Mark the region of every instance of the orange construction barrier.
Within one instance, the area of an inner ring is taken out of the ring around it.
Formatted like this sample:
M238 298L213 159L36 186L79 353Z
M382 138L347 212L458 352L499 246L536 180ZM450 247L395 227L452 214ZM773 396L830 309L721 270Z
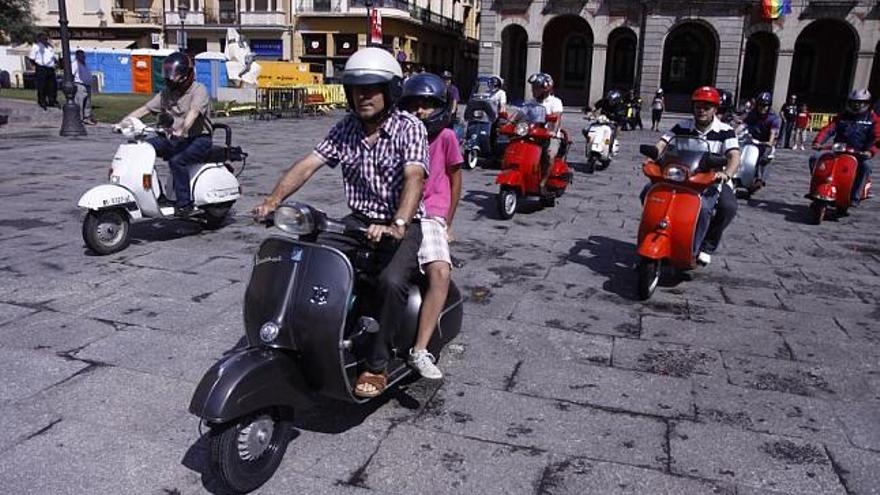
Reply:
M148 94L152 94L152 64L150 55L132 55L131 65L132 67L132 77L133 87L132 89L134 93Z

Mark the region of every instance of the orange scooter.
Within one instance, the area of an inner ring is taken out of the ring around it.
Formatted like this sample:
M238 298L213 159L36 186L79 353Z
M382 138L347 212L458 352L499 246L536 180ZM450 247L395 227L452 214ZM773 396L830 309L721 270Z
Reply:
M539 196L544 207L555 206L557 197L562 196L571 180L573 174L565 159L566 151L570 142L566 132L562 130L562 141L557 156L552 158L548 177L543 192L541 186L541 162L543 149L551 139L555 139L551 132L546 128L546 124L556 122L558 115L547 115L544 107L538 104L529 103L510 112L506 123L499 128L498 134L508 136L510 140L505 149L501 166L501 171L495 182L501 186L497 198L498 209L502 219L511 219L514 215L520 198L527 196Z
M641 145L640 152L649 158L643 165L643 172L652 183L644 199L644 208L638 234L638 295L642 300L650 298L658 284L661 264L665 262L680 270L692 270L695 266L695 235L702 204L701 193L709 187L720 187L715 178L715 171L728 163L725 156L711 154L707 140L692 137L674 137L660 156L655 145Z
M806 197L812 200L811 208L814 224L820 224L824 220L829 209L834 208L838 215L846 215L848 209L851 205L852 190L854 186L858 164L857 151L848 147L843 143L835 143L829 147L825 145L824 149L830 149L831 153L821 156L813 167L810 191ZM860 199L865 199L869 196L871 185L870 175L866 180L860 195Z

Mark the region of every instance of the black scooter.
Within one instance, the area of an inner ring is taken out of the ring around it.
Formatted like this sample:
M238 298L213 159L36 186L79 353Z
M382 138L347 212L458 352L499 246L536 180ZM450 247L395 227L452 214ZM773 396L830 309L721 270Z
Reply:
M280 232L263 241L256 256L244 303L244 318L247 346L228 353L204 375L194 394L188 410L208 424L212 475L230 491L244 493L255 490L271 478L283 458L292 427L292 414L321 396L362 404L371 400L354 397L353 388L368 340L380 327L376 320L381 304L372 297L383 254L382 250L360 250L351 260L337 249L316 243L318 233L327 232L345 235L363 235L363 231L350 228L320 211L300 203L284 203L274 214L274 225ZM414 372L405 362L406 353L415 340L424 283L411 286L403 321L394 337L393 359L388 368L388 389ZM459 333L463 316L462 297L454 283L450 283L449 294L428 349L434 356Z

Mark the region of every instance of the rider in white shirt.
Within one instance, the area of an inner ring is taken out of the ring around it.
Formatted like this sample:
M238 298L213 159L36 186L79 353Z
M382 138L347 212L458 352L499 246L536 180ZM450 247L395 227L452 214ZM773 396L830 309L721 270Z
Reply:
M557 121L547 124L547 129L550 130L554 137L549 142L542 153L541 166L542 171L541 186L543 188L549 175L550 166L559 152L561 141L563 137L560 131L562 114L564 110L562 101L557 97L552 94L553 88L553 78L548 74L539 72L531 75L528 80L531 86L533 98L530 102L542 105L545 109L547 115L557 115Z
M503 81L499 76L492 76L489 80L488 84L491 92L489 98L492 101L496 102L498 105L498 112L506 112L507 99L506 92L502 89Z

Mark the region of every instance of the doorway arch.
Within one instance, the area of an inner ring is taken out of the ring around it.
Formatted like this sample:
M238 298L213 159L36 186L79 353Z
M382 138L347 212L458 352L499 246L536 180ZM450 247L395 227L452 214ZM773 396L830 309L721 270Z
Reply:
M751 35L747 40L743 65L742 77L740 87L739 99L743 101L756 96L759 92L768 91L772 92L774 86L779 44L778 38L771 32L759 32Z
M612 89L625 90L632 89L634 84L637 52L637 36L630 28L620 27L613 30L609 35L604 87L604 93Z
M857 51L859 45L856 33L848 23L834 19L821 19L811 23L799 35L795 44L788 94L795 94L813 110L820 111L836 112L842 109L852 83Z
M718 47L717 35L714 30L704 23L691 21L680 24L671 30L666 38L663 54L663 65L661 75L661 86L665 91L667 108L676 111L690 111L690 95L697 87L705 85L714 85Z
M524 96L523 92L526 75L526 70L528 35L526 31L521 25L511 24L503 29L501 37L502 42L500 76L505 80L505 88L509 101L522 100Z
M573 15L562 15L552 19L545 27L542 37L541 71L549 74L554 78L556 95L567 105L585 106L587 102L590 84L593 46L593 32L586 20L581 17Z

